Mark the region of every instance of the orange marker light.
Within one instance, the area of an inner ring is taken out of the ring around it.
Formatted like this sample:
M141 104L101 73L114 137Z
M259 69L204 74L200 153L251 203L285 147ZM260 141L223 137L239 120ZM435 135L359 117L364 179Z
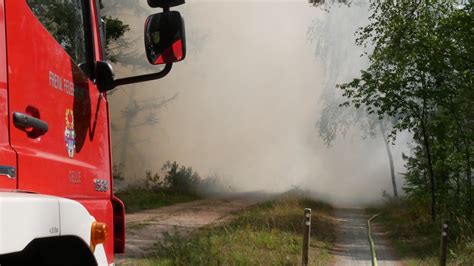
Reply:
M93 222L91 228L91 242L90 244L92 252L94 252L96 245L104 243L108 235L108 228L107 224L98 222Z

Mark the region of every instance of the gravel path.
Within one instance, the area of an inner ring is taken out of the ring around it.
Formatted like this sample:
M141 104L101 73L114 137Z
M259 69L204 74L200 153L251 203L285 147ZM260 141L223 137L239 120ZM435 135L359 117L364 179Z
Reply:
M338 222L337 235L337 239L334 251L336 265L371 265L370 247L368 243L367 234L367 227L366 227L368 216L363 209L348 209L340 208L335 211L335 217ZM385 236L381 227L375 224L373 228L373 234L377 255L378 265L402 265L397 260Z

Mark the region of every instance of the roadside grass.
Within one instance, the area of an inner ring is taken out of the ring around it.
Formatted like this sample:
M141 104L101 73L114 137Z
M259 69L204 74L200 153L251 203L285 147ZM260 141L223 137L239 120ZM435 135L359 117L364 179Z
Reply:
M118 190L115 194L119 198L124 202L127 213L156 208L196 200L201 198L198 188L203 187L211 187L217 183L216 178L203 178L191 167L180 165L176 162L167 161L162 167L160 172L146 171L144 178L134 184L129 184L129 186ZM113 170L114 182L120 184L124 179L123 167L114 165Z
M143 259L130 259L125 261L123 265L275 265L296 265L301 264L303 220L303 210L308 207L312 209L312 221L310 251L310 265L326 265L332 263L331 249L335 240L335 222L331 216L332 208L326 204L306 199L301 199L293 195L286 195L281 198L235 213L234 218L226 224L217 227L201 229L190 235L169 234L161 242L156 244L154 252L150 257Z
M388 236L394 247L397 257L401 259L404 265L435 265L439 264L440 245L442 221L431 222L428 210L415 202L406 199L398 202L394 201L387 202L383 207L376 209L371 209L370 212L382 212L375 222L383 225L388 232ZM469 222L462 219L454 219L451 222L448 244L448 265L473 265L474 259L474 228Z
M143 188L131 188L124 191L118 192L114 194L124 202L126 211L127 213L131 213L136 212L142 210L150 209L162 207L179 203L187 202L199 199L201 198L197 195L193 194L181 194L170 192L155 191Z

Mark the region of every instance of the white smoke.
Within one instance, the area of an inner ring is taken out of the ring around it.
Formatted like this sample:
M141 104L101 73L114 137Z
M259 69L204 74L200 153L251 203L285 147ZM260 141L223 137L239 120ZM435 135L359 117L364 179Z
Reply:
M324 145L315 126L322 108L322 99L328 67L316 56L314 42L308 41L307 33L314 20L331 20L329 29L333 28L339 39L327 39L332 42L341 41L344 45L328 45L341 50L331 53L347 55L347 64L354 64L353 68L346 68L343 77L349 79L361 69L359 57L361 50L354 45L354 29L367 22L368 11L360 6L336 6L329 12L319 8L310 7L306 1L191 1L179 8L185 18L188 38L188 56L184 62L175 64L171 73L165 79L119 88L110 96L111 118L117 128L123 127L122 111L128 106L130 94L136 101L173 96L179 92L179 96L165 107L156 111L160 121L158 125L131 129L135 143L128 148L127 167L130 171L128 177L143 177L146 169L159 170L164 161L169 160L197 169L202 175L216 175L226 184L240 191L254 190L283 191L295 186L311 190L318 196L336 203L364 203L381 199L381 190L391 191L388 161L382 138L362 140L362 133L354 130L344 138L339 138L330 149ZM136 51L143 52L141 37L145 15L139 16L132 10L107 10L108 14L116 15L131 25L133 31L127 35L130 40L137 39ZM115 162L121 157L122 133L118 131L113 134ZM143 68L131 69L116 63L115 68L121 76L143 73ZM399 144L394 151L394 158L399 158L404 146ZM402 171L402 160L396 160L397 173ZM146 7L146 1L141 1L141 6ZM321 36L332 34L320 32ZM158 11L149 9L149 14Z

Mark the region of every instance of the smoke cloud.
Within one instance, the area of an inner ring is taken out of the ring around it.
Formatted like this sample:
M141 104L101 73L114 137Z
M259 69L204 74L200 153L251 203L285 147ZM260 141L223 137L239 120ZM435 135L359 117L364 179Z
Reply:
M366 138L355 126L344 138L339 136L331 147L326 147L319 135L315 125L324 106L323 98L330 94L339 95L336 88L327 88L328 80L335 70L340 70L336 77L339 84L356 76L365 63L360 57L361 50L354 45L354 30L368 22L367 5L333 6L328 13L325 9L310 7L306 1L208 1L188 0L186 5L177 8L184 16L186 23L188 54L185 61L174 65L170 75L160 80L119 88L110 95L114 163L126 162L126 177L130 182L143 177L146 170L158 171L163 163L168 160L192 167L204 176L209 175L215 176L224 184L238 191L264 190L271 192L285 191L295 186L312 191L315 196L339 204L362 204L381 200L382 190L391 191L389 165L382 137ZM146 1L140 1L141 9L112 8L112 1L104 1L106 14L116 16L128 23L132 29L125 38L133 44L128 52L143 58L143 66L147 65L142 40L143 23L147 15L159 11L146 8ZM149 67L127 67L127 63L119 62L113 66L120 77L147 72ZM393 150L397 173L404 171L400 153L405 150L406 138L402 138ZM313 41L308 39L308 31L316 20L325 23L324 32L310 31ZM132 106L142 106L142 110L126 123L125 113ZM177 96L159 108L150 108L150 102L162 102ZM316 51L317 39L326 43L326 51ZM399 175L398 185L403 186Z

